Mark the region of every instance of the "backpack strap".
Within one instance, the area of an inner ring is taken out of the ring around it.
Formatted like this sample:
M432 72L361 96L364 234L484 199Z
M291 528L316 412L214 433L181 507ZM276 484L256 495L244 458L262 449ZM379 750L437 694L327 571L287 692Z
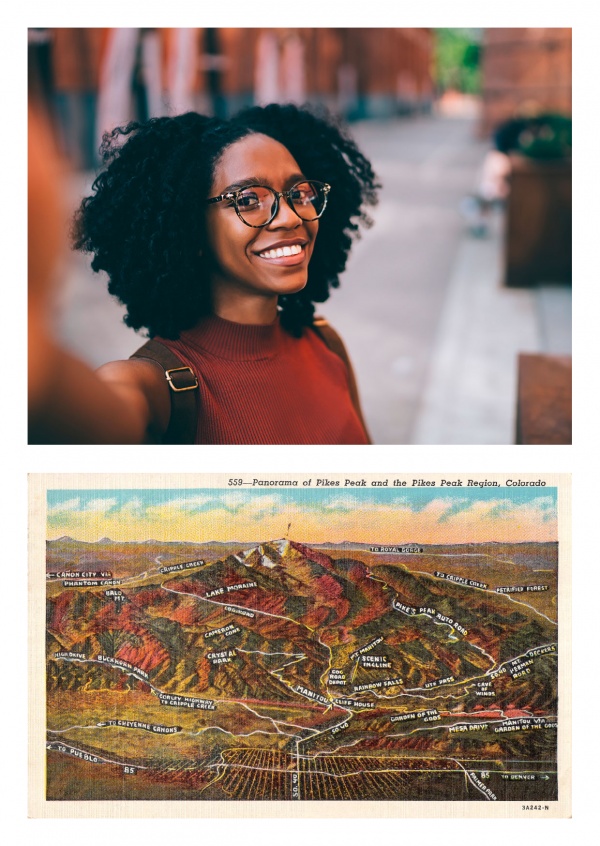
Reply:
M163 369L165 377L170 389L171 405L171 412L167 429L161 441L165 444L191 444L195 443L198 422L199 388L197 376L191 368L187 366L165 345L155 340L150 340L130 356L130 358L144 358L156 362Z
M369 443L371 442L361 408L357 385L352 365L342 339L325 318L319 316L315 316L312 326L313 330L319 335L329 349L341 358L346 366L348 375L349 389L351 400L366 433Z

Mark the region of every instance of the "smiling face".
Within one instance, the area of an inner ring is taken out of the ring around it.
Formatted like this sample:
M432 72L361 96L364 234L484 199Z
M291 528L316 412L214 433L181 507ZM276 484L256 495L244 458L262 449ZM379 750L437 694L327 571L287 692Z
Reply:
M307 283L308 267L318 229L318 221L305 221L299 218L285 200L281 199L276 217L263 228L251 228L240 220L232 202L224 200L207 207L207 233L211 264L211 282L215 312L229 319L252 323L251 313L275 316L278 295L301 291ZM210 196L214 197L252 181L272 188L279 192L286 191L301 179L311 175L302 173L297 162L285 146L265 135L251 134L235 142L224 151L215 168Z

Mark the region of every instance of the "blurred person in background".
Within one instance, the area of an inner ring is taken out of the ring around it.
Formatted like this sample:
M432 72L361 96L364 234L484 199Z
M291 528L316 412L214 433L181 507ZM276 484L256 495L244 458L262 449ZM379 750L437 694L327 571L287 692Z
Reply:
M520 153L531 158L545 160L560 160L572 156L572 123L570 117L544 112L536 102L528 100L521 104L514 116L500 123L493 133L493 148L487 152L482 167L477 192L464 198L461 204L461 210L468 223L471 234L477 237L486 236L488 229L490 212L496 207L502 207L509 196L510 189L511 167L510 154Z
M338 282L359 224L370 225L365 207L376 202L377 183L369 162L334 120L293 106L272 106L252 108L227 121L191 113L118 127L104 137L102 152L105 168L95 180L92 195L84 199L74 221L74 247L93 254L92 269L108 273L109 291L127 307L125 323L136 330L145 329L152 340L128 360L105 364L96 374L49 342L42 401L34 400L34 442L97 443L365 444L369 442L348 357L339 336L323 321L315 319L315 302L324 302ZM55 425L55 411L66 419Z

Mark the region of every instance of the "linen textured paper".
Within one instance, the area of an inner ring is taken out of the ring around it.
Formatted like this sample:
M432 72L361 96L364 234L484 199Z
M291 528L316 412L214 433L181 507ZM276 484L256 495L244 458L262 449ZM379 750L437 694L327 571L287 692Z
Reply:
M565 475L331 475L308 474L31 476L31 659L30 806L32 816L467 816L564 817L570 814L570 478Z

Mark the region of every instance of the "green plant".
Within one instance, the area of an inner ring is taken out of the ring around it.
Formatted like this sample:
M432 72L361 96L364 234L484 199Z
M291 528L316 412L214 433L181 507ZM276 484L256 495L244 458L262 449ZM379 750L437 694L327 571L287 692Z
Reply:
M435 30L435 78L440 90L456 89L464 93L475 94L480 92L480 65L481 49L477 30L469 29L459 29L441 28Z

